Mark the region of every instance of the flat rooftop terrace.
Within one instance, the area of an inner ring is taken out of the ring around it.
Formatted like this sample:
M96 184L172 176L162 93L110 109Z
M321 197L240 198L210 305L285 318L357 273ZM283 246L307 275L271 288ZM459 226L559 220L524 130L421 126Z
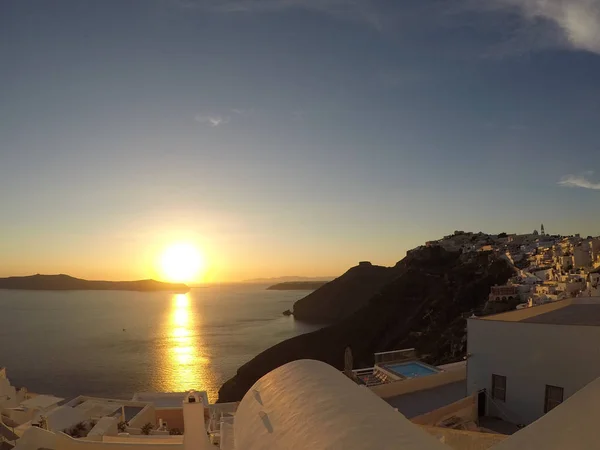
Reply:
M541 314L520 321L520 322L531 323L555 324L572 325L577 325L600 326L600 304L571 304L559 309Z
M473 319L476 320L516 322L541 324L564 325L595 326L600 326L600 297L579 297L570 299L553 302L542 305Z

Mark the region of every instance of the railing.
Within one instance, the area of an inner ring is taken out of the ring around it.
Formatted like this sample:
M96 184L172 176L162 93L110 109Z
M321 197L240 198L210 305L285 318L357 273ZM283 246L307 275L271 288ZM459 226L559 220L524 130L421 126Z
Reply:
M352 371L356 378L356 379L360 380L360 384L366 385L367 387L374 386L386 383L386 380L381 379L380 375L374 366L370 368L357 369Z
M414 348L407 349L397 350L392 351L375 353L374 358L375 364L387 363L392 362L406 361L416 359L416 353Z

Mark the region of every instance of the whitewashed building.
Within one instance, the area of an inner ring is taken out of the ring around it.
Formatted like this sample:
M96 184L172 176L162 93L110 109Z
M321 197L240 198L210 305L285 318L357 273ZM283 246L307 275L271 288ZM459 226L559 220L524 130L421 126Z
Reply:
M600 375L600 297L585 297L559 301L539 306L485 317L468 319L467 376L467 391L470 395L484 390L486 402L485 407L487 415L496 416L515 424L528 424L536 420L568 398Z

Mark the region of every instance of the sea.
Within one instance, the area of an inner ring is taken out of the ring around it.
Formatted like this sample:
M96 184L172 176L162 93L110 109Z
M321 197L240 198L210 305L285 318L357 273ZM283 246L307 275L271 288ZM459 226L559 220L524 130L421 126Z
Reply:
M71 398L81 394L128 399L136 392L206 390L211 401L216 401L219 387L236 373L237 369L265 349L286 339L318 329L319 325L305 324L281 313L290 308L295 301L307 295L310 291L285 291L267 290L267 285L245 284L227 284L194 288L186 294L129 292L119 291L34 291L0 290L0 367L4 366L13 385L26 387L29 391Z

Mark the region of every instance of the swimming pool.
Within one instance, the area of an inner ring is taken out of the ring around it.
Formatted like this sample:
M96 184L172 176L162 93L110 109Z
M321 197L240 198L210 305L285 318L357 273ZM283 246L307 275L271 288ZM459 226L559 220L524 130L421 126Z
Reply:
M384 368L392 372L407 378L420 377L435 374L440 372L433 368L417 362L409 362L407 363L385 364Z

